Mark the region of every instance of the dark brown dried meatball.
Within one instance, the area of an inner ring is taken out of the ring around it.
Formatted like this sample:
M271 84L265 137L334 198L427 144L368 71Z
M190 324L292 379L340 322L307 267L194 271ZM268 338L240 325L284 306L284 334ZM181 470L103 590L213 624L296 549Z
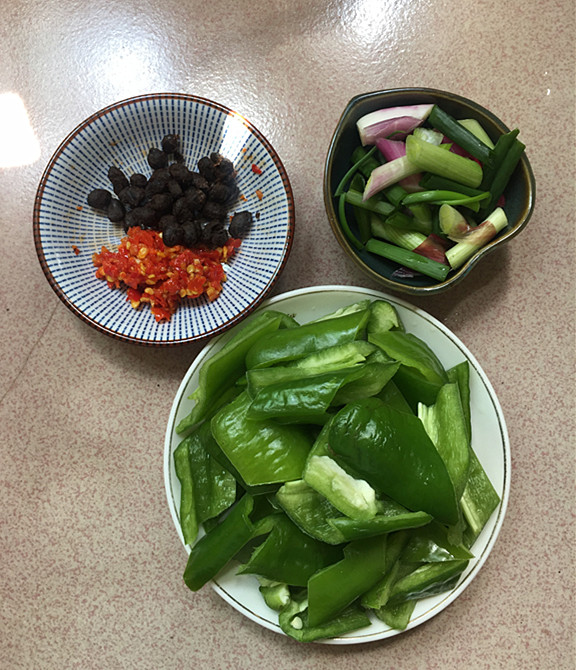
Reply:
M133 186L144 189L147 185L148 179L146 176L140 173L135 173L130 176L130 185Z
M174 226L178 225L176 218L173 214L164 214L159 220L156 227L158 231L162 232L166 230L167 227Z
M216 167L216 179L221 180L227 179L233 177L235 174L235 169L233 163L228 159L217 153L212 153L210 157L212 161Z
M112 194L107 190L98 188L93 190L88 194L87 199L88 204L96 209L106 210L112 198Z
M191 210L196 212L200 212L204 206L206 202L206 194L202 190L192 187L186 191L184 198L187 205Z
M184 233L181 225L177 224L172 224L174 225L169 225L164 229L162 234L164 243L166 246L170 247L182 244Z
M184 197L176 201L172 209L172 213L176 218L181 223L185 221L194 219L194 213L187 204Z
M224 224L218 220L214 220L206 223L202 230L202 236L201 241L208 246L212 247L216 247L224 245L228 239L229 235L225 228Z
M191 185L193 180L193 176L191 171L188 167L181 163L172 163L169 168L170 173L171 177L177 180L181 185L186 186Z
M220 203L224 203L228 202L231 198L233 191L228 185L222 182L216 182L210 186L208 193L208 199Z
M206 192L209 190L209 183L205 177L198 172L191 171L191 181L190 185Z
M110 221L114 223L118 223L124 220L125 214L125 208L123 204L116 198L112 198L107 208L107 216Z
M118 195L119 200L127 207L136 207L141 204L144 199L146 194L144 189L138 187L132 186L126 186Z
M207 200L202 210L202 216L207 220L222 220L227 217L228 211L226 205L209 200Z
M252 213L248 211L242 211L234 214L230 222L229 231L230 236L234 238L242 238L247 235L251 228L253 221Z
M146 204L145 206L137 207L133 209L126 214L126 223L129 227L138 226L144 229L155 228L156 225L159 219L159 213Z
M173 178L168 181L166 191L172 195L174 199L176 199L182 196L184 192L182 186L177 180Z
M168 134L161 140L161 146L162 150L167 154L172 154L178 151L179 147L179 135L175 134Z
M173 197L168 193L157 193L151 197L148 203L148 206L158 213L163 214L170 212L173 205Z
M193 221L187 221L182 224L183 235L183 239L182 244L187 247L191 248L197 244L201 238L201 230L200 226L197 222Z
M147 157L147 162L153 169L157 169L165 167L168 163L168 157L166 153L160 149L153 147L149 150Z
M209 157L205 156L198 161L198 169L200 173L208 182L212 182L216 180L217 176L217 172L216 167L212 160Z
M113 187L114 193L117 195L125 188L130 184L128 179L121 169L115 166L111 166L108 171L108 177Z

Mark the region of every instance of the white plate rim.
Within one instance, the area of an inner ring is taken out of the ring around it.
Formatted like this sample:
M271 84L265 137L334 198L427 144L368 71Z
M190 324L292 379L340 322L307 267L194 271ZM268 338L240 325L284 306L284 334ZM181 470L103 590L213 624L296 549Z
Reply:
M502 488L495 486L501 498L501 502L482 533L485 537L482 553L473 559L456 587L451 591L434 598L435 604L425 611L415 615L404 631L387 628L376 632L369 632L373 626L357 631L346 636L316 641L321 644L336 645L347 645L371 642L393 637L419 626L439 613L460 596L478 574L492 550L502 527L507 508L510 491L511 461L509 436L502 408L491 383L476 358L459 338L440 321L425 311L400 298L377 290L354 286L332 284L301 288L286 292L267 299L260 306L256 312L271 308L277 309L282 302L316 293L335 292L351 295L350 303L366 298L386 300L425 320L455 345L469 362L489 397L499 429L502 442L503 458ZM187 387L202 361L210 355L226 333L211 340L192 362L180 384L170 411L164 445L164 477L165 489L172 520L188 555L191 549L184 544L173 489L173 473L172 452L180 438L175 433L176 418L182 403L188 400L185 395ZM252 610L239 598L230 593L220 581L220 574L210 584L217 594L235 609L253 621L274 632L285 635L277 623ZM246 575L246 581L253 579L253 588L257 585L254 578ZM270 610L273 616L278 614Z

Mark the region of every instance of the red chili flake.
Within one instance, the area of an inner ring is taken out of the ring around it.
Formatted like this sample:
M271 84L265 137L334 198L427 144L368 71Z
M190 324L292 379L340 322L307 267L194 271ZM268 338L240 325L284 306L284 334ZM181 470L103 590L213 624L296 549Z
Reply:
M80 250L76 245L72 245L72 249L75 255L79 255L80 254Z
M255 193L259 200L262 200L263 196L262 190L258 189L255 192Z
M83 207L81 205L77 205L79 206L76 206L76 210L78 211L82 211Z
M251 167L251 168L254 173L259 175L262 174L262 170L255 164L253 163Z
M101 252L93 255L93 263L97 268L95 277L105 280L110 288L126 287L128 300L135 309L147 302L157 322L169 320L184 298L195 298L205 293L211 301L218 297L226 280L226 276L222 266L241 244L240 240L230 238L222 247L211 249L201 247L189 249L179 245L172 247L164 245L161 235L155 231L143 230L138 227L131 227L115 253L102 246Z

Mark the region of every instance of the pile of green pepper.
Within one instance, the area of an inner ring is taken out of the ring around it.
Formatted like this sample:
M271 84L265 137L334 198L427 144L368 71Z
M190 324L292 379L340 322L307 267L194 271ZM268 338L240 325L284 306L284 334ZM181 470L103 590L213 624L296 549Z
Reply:
M196 592L234 559L239 563L238 574L257 575L264 602L277 611L280 628L288 635L303 642L340 636L371 624L370 613L394 629L406 629L417 600L452 589L472 559L472 545L501 500L471 447L469 372L467 361L447 370L425 342L405 330L394 307L385 300L361 301L314 321L299 325L291 316L269 309L254 316L200 367L193 411L176 426L182 439L172 455L181 488L179 516L185 542L191 546L183 581Z

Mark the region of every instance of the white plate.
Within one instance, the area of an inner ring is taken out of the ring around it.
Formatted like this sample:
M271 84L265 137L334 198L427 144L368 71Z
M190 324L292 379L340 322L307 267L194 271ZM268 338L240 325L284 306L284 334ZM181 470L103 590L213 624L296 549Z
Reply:
M423 623L444 609L459 596L475 577L491 552L503 522L509 494L510 476L510 455L508 434L500 405L491 384L474 356L452 332L432 316L402 300L380 292L355 287L335 286L321 286L292 291L267 300L260 309L272 308L293 315L301 324L365 298L383 298L395 306L407 330L424 340L432 349L447 369L467 359L470 365L472 445L489 478L501 498L501 502L472 548L475 556L453 591L418 601L407 630ZM175 473L172 455L181 438L175 433L175 425L192 410L193 402L188 397L197 386L199 368L205 359L214 354L222 345L222 337L217 337L205 347L188 370L177 392L170 415L165 439L164 474L168 503L176 529L184 545L179 519L180 485ZM271 630L283 634L278 624L278 614L265 605L259 592L257 579L249 575L235 576L236 566L231 565L216 577L212 584L216 592L237 610L255 622ZM374 641L394 636L400 633L374 618L371 626L338 638L322 641L328 644L354 644Z

